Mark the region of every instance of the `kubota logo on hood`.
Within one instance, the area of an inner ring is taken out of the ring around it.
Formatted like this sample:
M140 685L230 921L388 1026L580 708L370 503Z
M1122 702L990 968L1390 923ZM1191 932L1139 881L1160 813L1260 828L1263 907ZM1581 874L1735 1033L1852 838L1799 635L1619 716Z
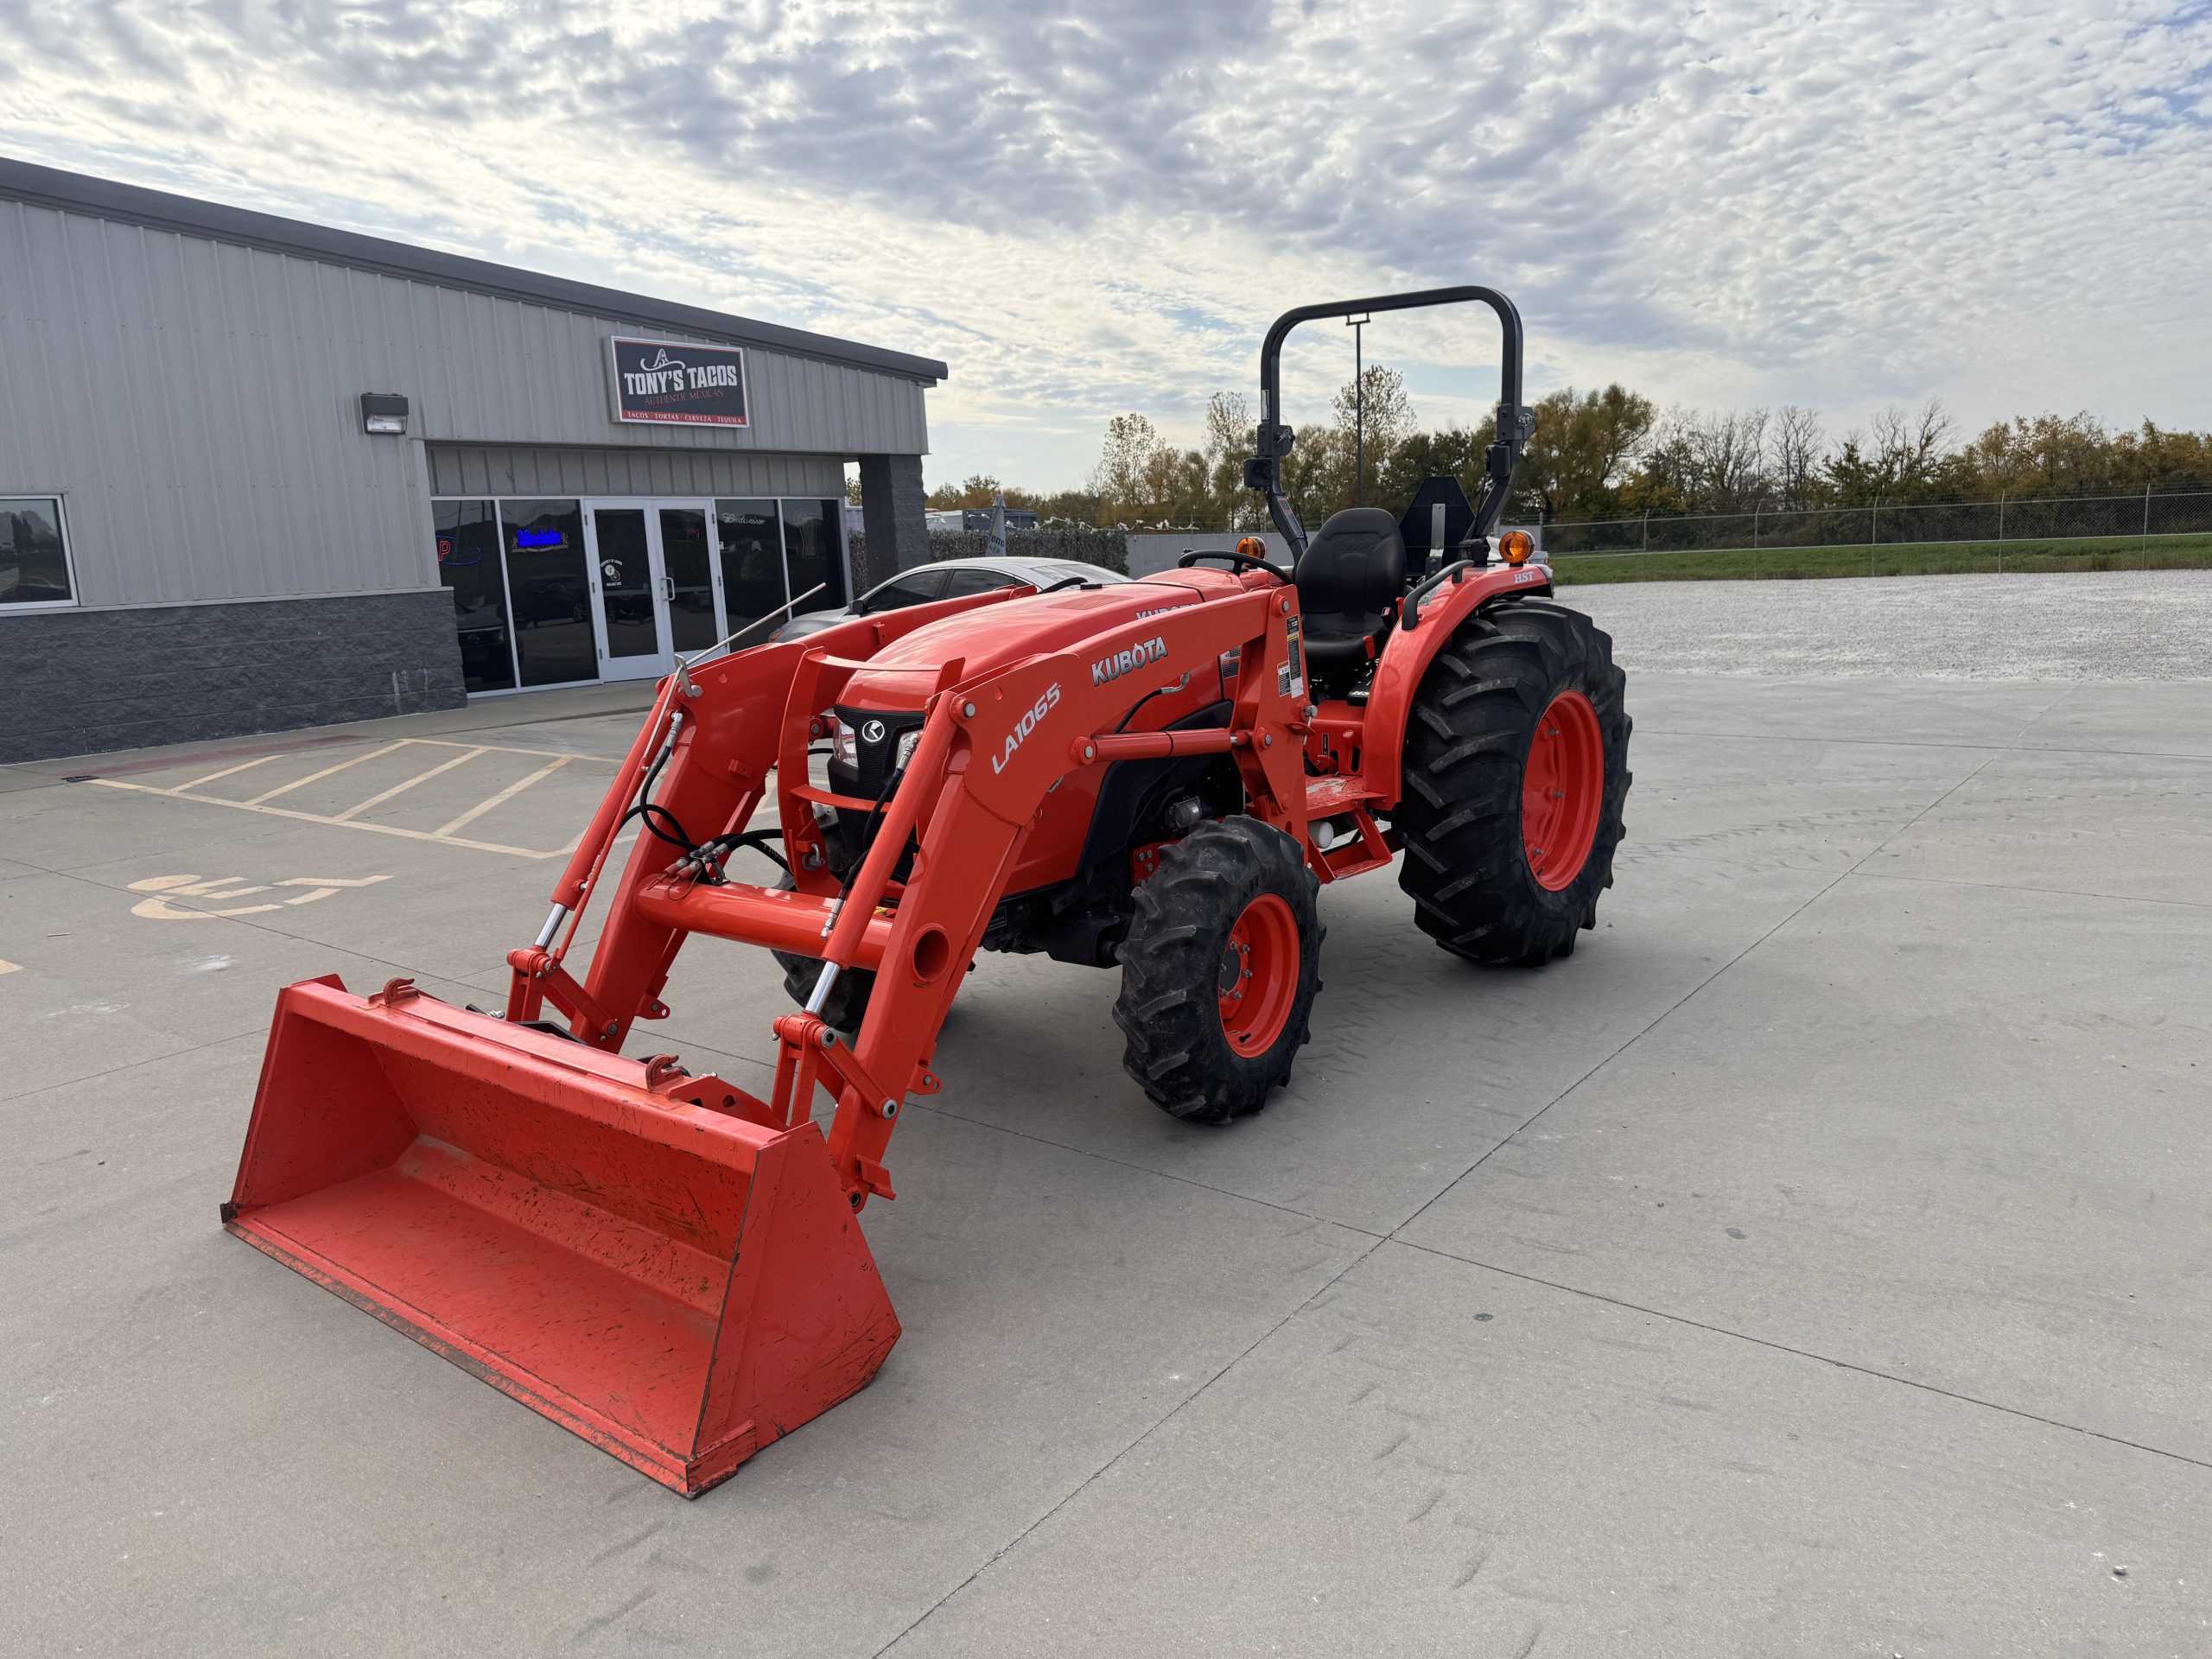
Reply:
M1157 636L1093 664L1092 671L1094 686L1103 686L1137 669L1164 659L1168 652L1163 639Z

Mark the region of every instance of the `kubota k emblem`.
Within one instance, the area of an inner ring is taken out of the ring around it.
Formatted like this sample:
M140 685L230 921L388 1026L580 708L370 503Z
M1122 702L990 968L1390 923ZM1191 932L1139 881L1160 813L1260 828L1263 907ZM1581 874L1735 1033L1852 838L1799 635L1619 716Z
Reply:
M1168 652L1163 638L1157 637L1117 652L1114 656L1092 664L1093 686L1104 685L1136 669L1163 659Z

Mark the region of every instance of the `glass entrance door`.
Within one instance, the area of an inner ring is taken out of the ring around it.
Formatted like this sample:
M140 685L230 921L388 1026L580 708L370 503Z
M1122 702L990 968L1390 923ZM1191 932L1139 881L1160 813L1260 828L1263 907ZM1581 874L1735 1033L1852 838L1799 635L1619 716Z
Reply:
M708 650L725 636L717 601L711 515L705 503L681 505L662 504L653 509L672 650L688 657Z
M705 502L598 500L585 503L587 531L591 543L594 618L603 680L654 677L673 671L675 653L694 654L712 645L724 635L713 545L712 516Z

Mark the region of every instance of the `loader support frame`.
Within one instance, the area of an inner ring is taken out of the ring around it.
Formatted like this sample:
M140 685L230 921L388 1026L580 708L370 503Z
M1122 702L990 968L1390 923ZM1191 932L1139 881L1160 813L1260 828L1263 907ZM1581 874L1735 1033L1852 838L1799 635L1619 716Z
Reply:
M809 1013L775 1020L779 1058L770 1120L786 1126L807 1120L817 1086L836 1102L829 1141L831 1160L855 1211L893 1191L883 1162L900 1103L937 1086L929 1069L940 1026L1048 793L1070 768L1141 756L1213 752L1235 757L1253 816L1306 842L1302 752L1306 705L1288 695L1277 670L1288 658L1294 595L1261 580L1144 621L1141 633L1160 648L1151 666L1163 683L1235 652L1238 689L1225 729L1122 734L1111 729L1130 700L1126 684L1093 683L1090 664L1123 643L1124 625L1068 649L969 677L957 659L941 666L916 749L892 786L866 855L847 888L828 874L811 804L869 807L805 784L807 738L863 658L837 655L855 630L885 622L847 624L796 645L744 652L670 679L553 893L561 938L512 951L508 1021L535 1020L548 1001L569 1017L573 1035L597 1049L620 1050L635 1021L665 1014L658 997L684 939L698 932L818 957L842 973L861 967L878 976L868 1020L850 1044ZM741 831L762 806L772 774L794 887L787 891L682 868L681 852L649 827L673 823L707 840ZM628 853L587 979L579 983L561 963L648 778L656 810ZM902 629L925 625L971 601L894 613ZM892 874L911 847L912 866L900 884Z

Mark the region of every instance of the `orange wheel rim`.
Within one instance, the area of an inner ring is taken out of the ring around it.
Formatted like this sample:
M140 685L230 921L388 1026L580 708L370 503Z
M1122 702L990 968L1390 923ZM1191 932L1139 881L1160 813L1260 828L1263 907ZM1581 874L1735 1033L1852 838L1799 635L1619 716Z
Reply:
M1300 944L1296 918L1288 904L1275 893L1263 893L1254 899L1237 917L1226 938L1220 963L1217 994L1222 1026L1232 1051L1243 1056L1264 1052L1280 1038L1295 1001L1299 979Z
M1594 708L1582 693L1572 690L1560 693L1542 712L1531 742L1523 778L1522 827L1528 864L1539 886L1552 892L1566 888L1581 874L1594 842L1603 801L1605 767L1603 737Z

